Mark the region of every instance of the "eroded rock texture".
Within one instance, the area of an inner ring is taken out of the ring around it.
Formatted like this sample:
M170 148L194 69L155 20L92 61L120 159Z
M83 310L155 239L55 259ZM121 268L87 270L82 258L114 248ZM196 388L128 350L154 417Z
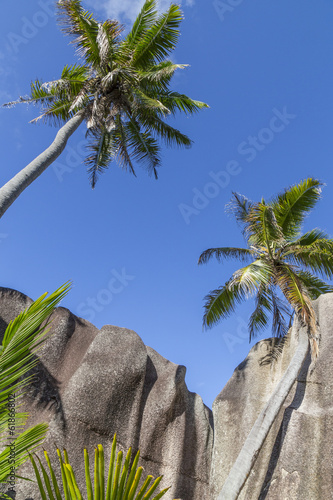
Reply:
M308 359L288 397L276 423L272 428L258 457L255 465L240 495L238 500L320 500L333 498L333 450L332 446L333 412L333 373L332 364L333 342L333 294L328 294L320 297L315 303L321 336L319 358L313 366ZM215 431L211 478L211 499L216 499L225 479L258 415L287 367L297 345L297 338L289 338L281 354L274 363L264 364L271 358L273 339L262 341L253 347L245 361L238 366L233 375L214 403L213 410Z
M99 442L105 447L107 461L113 434L117 432L119 447L126 451L130 446L141 451L141 462L147 474L164 475L162 486L173 485L165 499L200 500L216 500L224 481L254 422L288 365L297 345L297 336L290 336L277 360L273 359L275 341L268 339L255 345L214 402L214 448L213 440L212 415L199 396L188 391L184 380L185 367L173 364L145 345L134 331L107 325L99 330L90 323L75 316L66 309L59 307L53 315L52 334L41 350L36 379L26 398L27 409L31 414L30 424L46 421L51 425L44 445L56 463L54 443L68 450L79 484L84 485L83 448L87 447L92 457L94 448ZM315 303L321 335L319 359L313 366L308 358L277 419L270 432L238 500L324 500L333 498L332 456L333 396L332 354L333 350L333 293L319 298ZM0 289L0 335L11 319L32 302L29 298L12 290ZM16 500L40 500L40 495L34 485L18 481ZM34 478L29 463L21 473Z
M45 343L39 354L40 362L37 368L37 377L26 398L26 408L31 415L29 425L44 421L49 423L49 431L43 445L50 453L54 463L57 462L54 443L61 448L66 447L80 486L84 485L83 450L85 446L93 457L93 449L98 443L104 446L107 462L114 433L116 432L120 449L127 450L130 446L141 451L141 464L145 469L146 474L163 475L162 487L172 486L164 499L179 498L185 500L209 500L208 488L213 437L211 412L197 394L189 392L184 381L186 368L173 364L145 345L135 332L122 328L106 326L99 330L90 323L75 316L67 309L58 308L53 315L52 334ZM0 289L0 323L1 335L10 320L31 303L29 298L13 290ZM16 500L40 500L40 494L32 483L18 481L16 488ZM30 464L26 464L20 472L25 476L34 477Z

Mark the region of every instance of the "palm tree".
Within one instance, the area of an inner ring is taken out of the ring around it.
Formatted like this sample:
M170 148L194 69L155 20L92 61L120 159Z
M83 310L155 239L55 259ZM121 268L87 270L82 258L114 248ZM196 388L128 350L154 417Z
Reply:
M236 258L242 261L250 261L246 266L236 271L226 283L206 296L205 309L203 321L204 327L210 328L222 319L227 317L234 311L237 304L253 296L255 300L255 308L249 319L249 340L268 325L271 315L273 335L281 337L287 333L288 327L294 313L300 329L299 343L294 356L286 372L253 427L219 495L218 500L231 500L237 498L254 464L256 457L306 358L310 344L313 359L318 355L318 336L315 313L311 301L324 293L333 292L333 287L325 283L317 274L331 279L333 273L333 241L325 233L318 229L311 230L302 235L301 230L305 217L314 207L320 198L322 183L315 179L309 178L289 188L268 203L263 199L259 202L255 203L234 192L229 208L240 225L247 244L247 248L222 247L209 249L202 253L199 259L199 264L207 263L214 256L219 262L227 258Z
M191 147L192 140L164 120L168 116L174 116L178 111L189 115L209 106L170 89L170 82L176 70L184 68L188 65L172 63L167 57L175 47L180 34L179 27L183 17L179 6L172 4L164 14L158 15L156 0L146 0L131 30L123 40L120 36L124 28L116 21L110 20L100 23L81 7L81 0L63 0L57 2L57 12L62 32L71 36L83 63L64 67L59 80L43 83L37 80L31 84L31 95L5 105L10 106L22 102L40 105L43 113L32 121L42 120L56 124L64 124L49 147L0 189L0 218L16 199L63 151L69 138L85 120L87 126L88 154L84 161L87 166L92 187L96 184L98 175L114 160L135 175L134 163L138 162L157 178L157 170L161 163L159 139L163 140L168 146Z
M28 372L38 363L38 359L35 355L38 349L46 338L45 336L50 328L48 318L56 306L68 292L69 284L65 284L49 296L45 293L12 321L6 329L0 348L0 444L4 448L0 454L0 483L4 483L16 473L12 473L29 458L28 451L32 452L42 441L48 428L47 424L39 424L22 432L22 427L27 422L28 414L19 411L19 400L23 390L31 381L31 376L27 376Z

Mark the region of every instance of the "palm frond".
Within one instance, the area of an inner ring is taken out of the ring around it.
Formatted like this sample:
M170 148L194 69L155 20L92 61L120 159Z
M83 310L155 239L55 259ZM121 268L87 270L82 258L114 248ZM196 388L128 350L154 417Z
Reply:
M136 176L129 149L130 145L127 130L123 125L121 118L118 115L115 119L116 124L116 128L114 132L115 144L115 150L118 162L123 169L129 169L132 174Z
M69 284L66 284L48 297L44 294L38 299L27 309L18 315L14 320L10 322L4 334L0 356L0 372L2 375L0 381L0 388L1 394L7 389L9 384L13 384L13 379L8 379L19 373L18 378L22 376L21 371L27 363L30 363L33 355L31 351L36 349L40 346L47 331L48 323L42 327L40 326L49 316L54 308L68 292Z
M43 113L29 122L30 123L36 123L40 121L44 123L50 123L55 125L59 125L67 122L70 118L74 116L76 112L76 109L71 110L72 106L72 102L68 100L60 99L52 102Z
M298 278L306 289L309 296L312 300L317 299L321 294L332 293L333 291L333 286L329 285L319 278L311 273L304 271L298 271L297 274Z
M123 26L118 23L118 21L112 20L106 20L105 22L98 25L98 31L96 40L99 50L100 65L105 68L112 66L112 57L116 46L119 42L119 37L123 30Z
M73 64L75 65L67 65L63 68L61 76L61 80L65 83L65 88L69 97L72 98L78 94L83 87L87 80L91 78L90 71L89 67L85 65Z
M230 289L229 284L228 282L223 286L210 292L204 298L205 303L204 305L203 328L210 328L216 324L221 320L226 318L235 311L235 306L238 304L243 302L246 298L244 291L239 287L235 286Z
M88 451L84 449L84 464L86 488L89 500L97 499L132 500L160 500L170 488L166 488L157 493L162 476L155 479L151 476L147 476L144 480L140 481L144 468L138 466L140 452L138 451L131 461L132 451L131 447L127 452L124 461L124 455L121 450L117 453L116 447L117 443L115 434L112 444L108 475L105 475L105 462L103 445L98 445L95 449L95 457L93 474L90 470L89 455ZM53 490L57 499L61 500L59 485L56 479L55 470L46 451L43 451L50 474L47 472L37 454L36 456L42 472L43 480L40 474L36 461L32 455L30 457L36 476L40 493L46 499L46 488L50 499L54 499ZM63 456L58 448L57 453L59 460L63 487L66 499L83 500L83 493L79 486L73 469L70 464L68 454L64 448ZM94 481L94 495L92 485Z
M148 113L154 113L158 116L159 114L163 116L170 114L169 109L159 100L151 97L138 88L134 88L132 91L132 94L135 98L136 102L136 106L143 109Z
M28 451L31 452L35 450L42 442L45 438L46 433L48 429L48 424L37 424L37 425L26 430L18 435L15 439L11 440L12 449L15 449L15 456L11 452L11 447L6 447L0 454L0 483L6 482L8 476L12 474L12 464L15 460L15 469L18 469L28 458Z
M174 50L180 35L179 27L183 17L182 13L178 5L171 4L169 8L165 13L160 15L150 27L144 30L141 30L141 36L135 45L133 45L133 51L132 60L133 64L139 68L144 68L162 60L173 50ZM154 14L151 12L150 17L152 18ZM147 21L149 15L145 17Z
M315 319L315 314L306 288L296 273L290 265L280 263L278 267L275 276L277 284L286 298L302 321L314 331L316 330Z
M333 244L332 240L318 240L311 245L300 247L295 245L288 249L283 255L284 259L288 262L295 263L304 268L322 276L329 278L333 277Z
M195 113L204 108L209 108L208 105L200 101L194 100L187 96L183 94L176 92L172 91L162 92L156 93L155 97L159 99L166 108L174 115L178 112L183 112L187 115L191 115Z
M323 184L318 180L312 178L308 178L289 188L279 195L273 201L271 205L273 209L278 223L287 239L298 237L301 228L305 218L314 207L321 197L321 187Z
M19 97L16 101L13 101L3 104L2 107L12 107L18 104L24 103L29 104L42 105L46 103L52 102L56 97L56 88L48 89L46 88L44 83L37 79L37 80L31 83L31 92L30 96L23 96Z
M88 172L91 185L93 189L96 184L99 174L109 167L110 162L114 159L115 151L115 141L112 133L98 129L96 130L91 130L88 135L90 140L86 148L91 152L84 160L85 165L88 167Z
M249 326L249 342L262 330L266 327L269 321L268 313L272 312L272 305L271 303L265 287L260 286L257 294L255 300L255 308L249 319L248 328Z
M251 297L262 287L267 288L265 287L269 286L273 277L273 270L271 265L267 262L262 259L259 259L242 268L233 273L232 277L229 283L229 287L239 286L243 291L247 297Z
M191 139L177 129L168 124L156 115L145 112L144 115L140 112L138 113L139 121L153 133L156 138L162 139L167 146L171 146L184 147L188 148L191 147L192 143Z
M323 241L324 242L329 239L328 235L318 228L309 231L305 233L298 238L293 240L286 245L285 246L286 249L294 247L303 247L303 246L307 247L316 243L319 241ZM332 243L333 245L333 240L330 240Z
M275 216L273 209L262 200L262 202L254 204L249 211L247 217L246 235L250 244L253 244L257 246L265 246L270 252L273 244L281 245L285 242L282 231L277 222Z
M126 67L120 66L116 66L104 76L101 81L101 85L103 92L107 92L111 89L117 89L121 86L127 86L135 89L138 85L138 79L137 75L130 66Z
M172 78L174 74L177 69L184 69L190 65L184 64L175 64L171 61L166 60L158 64L159 65L152 66L147 70L138 72L140 78L141 84L144 88L147 87L155 92L157 92L161 90L168 91L168 87Z
M134 23L132 28L126 37L123 43L128 50L133 50L137 46L139 42L146 33L153 25L156 22L158 15L157 5L156 0L146 0L139 14Z
M284 302L275 294L273 290L271 290L271 297L273 318L272 325L272 332L274 337L281 338L287 334L289 327L286 321L285 316L287 315L290 321L291 313L285 302Z
M92 14L82 8L81 1L79 0L63 0L57 3L57 10L59 23L62 31L66 34L75 38L71 43L76 45L78 54L83 57L87 63L91 63L97 66L101 63L97 39L99 28L99 23L94 19Z
M49 317L55 307L67 293L70 286L68 282L50 295L44 294L8 324L2 342L0 352L0 426L2 433L4 429L4 421L8 421L8 415L12 406L8 403L10 396L14 401L15 406L13 410L15 417L16 429L9 429L10 439L15 445L15 467L19 466L28 458L27 451L33 449L40 444L44 437L47 429L47 424L40 424L17 435L27 418L28 414L17 412L19 398L22 394L23 389L30 383L32 376L27 376L28 372L38 363L38 359L35 355L43 342L48 331ZM0 455L0 482L4 481L10 472L11 462L9 458L11 454L10 447L6 446Z
M234 216L237 222L242 228L242 232L244 233L248 225L248 216L250 211L254 204L254 203L244 196L238 193L234 192L233 191L231 200L226 206L226 212Z
M45 122L48 121L57 125L66 121L72 117L80 109L86 101L78 102L77 97L81 95L82 89L86 88L89 71L89 69L85 66L75 64L70 66L66 65L63 69L61 78L57 80L43 83L38 80L31 83L31 95L22 102L37 104L41 106L42 110L42 114L31 121L32 124L41 120Z
M239 248L231 247L223 247L219 248L212 248L208 249L201 253L200 258L199 256L198 264L203 264L208 262L212 257L216 258L218 262L222 262L225 258L234 258L238 259L242 261L247 261L248 259L253 258L255 254L252 249Z
M147 169L149 174L153 174L157 180L157 169L160 164L160 152L158 144L154 138L150 135L148 131L141 131L138 123L134 119L130 118L129 122L126 124L126 128L129 146L133 158L138 162L142 163Z
M230 280L223 286L209 293L205 298L203 325L206 327L211 327L222 319L228 316L234 311L236 304L240 303L246 299L253 296L262 288L268 286L272 276L272 272L267 264L258 260L235 272Z

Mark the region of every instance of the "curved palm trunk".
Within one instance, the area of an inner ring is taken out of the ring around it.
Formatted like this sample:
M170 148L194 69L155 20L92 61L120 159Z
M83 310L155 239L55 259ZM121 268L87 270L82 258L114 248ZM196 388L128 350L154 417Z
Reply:
M309 347L309 342L306 328L300 326L299 331L299 340L297 348L293 357L285 373L266 404L264 408L258 417L239 454L226 480L217 500L236 500L245 482L251 471L260 450L263 445L267 435L279 412L292 386L296 380L302 366L306 358ZM295 322L292 330L296 330Z
M39 176L43 173L46 168L56 160L65 148L69 138L80 125L83 121L84 117L82 112L79 112L73 117L60 129L51 145L42 153L17 174L0 189L0 219L9 207L28 186Z

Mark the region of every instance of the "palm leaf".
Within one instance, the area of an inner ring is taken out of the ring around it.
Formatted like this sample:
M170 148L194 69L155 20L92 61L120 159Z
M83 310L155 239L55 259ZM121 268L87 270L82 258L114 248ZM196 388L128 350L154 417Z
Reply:
M37 425L22 432L15 439L11 437L11 443L15 450L15 469L18 469L28 458L28 451L30 452L39 446L44 439L48 428L48 424L37 424ZM10 447L8 445L0 454L0 483L6 482L7 477L11 474L13 455L11 455ZM20 430L17 427L16 430ZM8 444L8 437L7 442Z
M252 206L248 213L247 218L246 237L247 235L249 243L258 246L263 246L267 248L270 253L273 244L282 245L285 241L280 227L277 222L273 209L263 201Z
M286 298L300 318L306 324L314 328L315 316L307 291L307 290L298 276L296 272L292 269L290 265L280 263L276 271L276 282L279 287Z
M266 290L264 286L260 286L257 294L255 300L255 308L249 319L248 328L249 326L249 342L262 330L267 326L269 319L268 313L272 312L272 305Z
M333 244L332 240L317 240L317 242L312 244L312 245L300 247L295 245L290 247L283 255L284 259L288 262L295 263L304 268L321 275L330 278L333 276Z
M287 307L286 303L283 301L271 290L272 305L273 311L272 332L274 337L281 338L285 336L288 332L288 325L284 316L287 315L291 318L291 314Z
M8 419L7 397L18 390L22 396L22 390L31 380L31 376L27 378L27 373L39 362L35 354L45 339L49 323L48 319L54 308L68 292L70 284L65 284L49 296L45 294L35 301L12 321L11 321L6 329L2 342L0 353L0 428L3 433L5 429L4 421ZM18 467L23 464L28 457L27 452L37 447L44 438L47 428L47 424L40 424L23 432L19 433L27 418L27 414L17 412L18 398L15 394L14 400L16 406L14 410L15 429L9 428L11 439L15 445L15 466ZM4 481L10 472L10 449L7 445L0 455L0 482ZM3 435L0 440L3 441Z
M166 60L159 63L158 65L152 66L147 70L138 72L140 78L140 82L142 86L147 88L154 92L157 92L161 90L168 91L168 87L172 78L174 74L177 69L184 69L190 65L184 64L175 64L171 61Z
M255 254L254 250L250 249L243 248L227 247L220 248L212 248L208 249L201 254L198 261L198 264L203 264L208 262L212 257L216 258L218 262L222 262L225 258L236 258L242 261L245 261L254 256Z
M137 46L139 42L146 33L153 25L156 21L158 14L156 0L146 0L139 14L134 23L132 28L125 39L123 43L127 49L132 50Z
M192 141L189 137L182 133L177 129L168 124L160 118L154 114L150 114L145 111L144 116L139 112L139 121L153 133L156 139L159 138L163 140L167 146L171 146L184 147L188 148L192 145Z
M293 186L287 189L276 198L271 204L278 222L287 240L288 239L297 237L306 216L314 207L319 200L321 195L321 189L322 183L318 180L312 178L308 178Z
M113 440L111 451L109 471L106 486L104 476L105 467L104 456L104 450L102 445L98 445L95 450L94 471L94 491L93 493L91 475L89 465L89 453L84 449L85 476L88 495L88 500L93 500L93 498L101 500L158 500L167 492L169 488L161 490L157 495L153 496L157 489L162 477L157 477L149 489L153 477L149 476L144 480L139 492L137 492L143 469L142 467L138 467L140 453L138 451L130 467L131 455L131 447L127 453L123 464L123 453L121 450L116 455L116 434ZM43 466L41 461L37 455L36 456L42 471L43 480L40 474L36 461L32 455L30 457L36 476L40 492L43 498L47 499L43 482L45 483L49 496L49 500L63 500L56 479L55 473L50 458L45 450L44 453L50 474L50 476ZM69 462L67 451L64 449L64 460L59 449L57 449L57 454L59 459L62 476L62 485L65 496L65 500L83 500L83 495L77 483L74 471Z
M62 99L53 101L53 103L48 106L47 110L37 117L30 121L30 123L36 123L39 121L46 123L50 123L54 125L59 125L67 122L70 118L74 116L76 112L76 109L72 110L71 111L72 105L71 101Z
M117 21L111 20L107 20L102 24L101 22L98 26L98 31L96 40L99 50L99 55L100 63L101 67L106 68L112 66L112 57L116 46L119 42L119 37L122 32L124 28Z
M116 128L114 132L115 142L115 148L118 161L123 169L128 169L136 176L133 164L131 159L131 155L129 150L130 144L129 145L130 140L128 136L128 132L126 127L124 127L121 118L118 116L115 121L116 121Z
M179 111L189 115L193 114L197 112L201 109L210 107L208 105L200 101L194 100L187 96L173 91L162 91L156 94L156 96L169 111L174 115Z
M233 275L230 281L229 285L230 287L237 286L241 287L246 296L251 296L259 290L263 286L269 286L273 277L273 271L272 267L269 262L262 259L259 259L236 271Z
M64 95L69 98L72 98L77 95L86 81L89 75L89 68L84 65L75 64L73 65L68 65L64 66L60 79L54 81L43 83L42 87L46 89L50 92L53 91L58 97Z
M268 286L272 278L273 274L271 267L264 261L257 260L245 267L240 269L234 273L231 279L223 286L209 293L205 298L203 323L204 327L211 327L222 319L228 317L235 309L236 304L243 302L246 299L255 295L259 290Z
M110 162L113 160L115 152L115 141L112 133L98 129L96 130L91 130L89 133L90 142L88 144L87 148L91 153L84 160L84 162L88 168L88 172L92 188L95 187L99 174L103 173L109 166Z
M163 103L159 100L151 97L146 94L138 88L134 88L132 91L136 101L136 106L144 109L148 113L154 112L158 115L164 116L169 114L170 112L167 107L163 105Z
M306 289L309 296L312 300L317 299L321 294L332 293L333 291L333 286L329 285L319 278L315 276L311 273L303 271L298 271L297 274L298 278Z
M162 60L175 48L180 34L179 27L183 17L181 10L176 4L171 4L169 8L164 14L160 15L150 27L144 30L141 30L140 40L133 46L134 50L133 51L132 61L135 66L139 68L144 68ZM151 20L154 15L151 10L150 16Z
M150 135L148 131L141 131L138 123L133 119L131 117L125 128L126 129L131 155L134 159L144 165L150 174L154 173L155 178L157 178L157 168L160 164L159 146L155 139Z
M98 29L99 23L94 19L92 14L82 8L80 0L62 0L61 2L57 2L58 19L61 28L64 33L75 38L71 43L77 46L77 51L79 55L85 58L86 62L91 63L98 66L100 63L100 54L97 39L99 28Z
M321 241L325 242L326 240L330 242L333 240L329 240L329 239L328 235L318 228L309 231L305 233L298 238L293 240L285 246L285 248L302 247L304 246L307 247ZM332 250L332 246L331 245L330 250Z
M229 284L228 281L225 285L208 293L204 299L205 303L204 305L203 328L210 328L216 324L222 319L226 318L235 311L236 305L244 301L246 298L245 294L240 291L238 287L229 288Z
M226 206L226 211L234 216L237 222L241 225L243 234L245 234L247 228L249 223L248 220L249 213L251 209L254 205L254 203L244 196L237 193L233 191L231 200Z

